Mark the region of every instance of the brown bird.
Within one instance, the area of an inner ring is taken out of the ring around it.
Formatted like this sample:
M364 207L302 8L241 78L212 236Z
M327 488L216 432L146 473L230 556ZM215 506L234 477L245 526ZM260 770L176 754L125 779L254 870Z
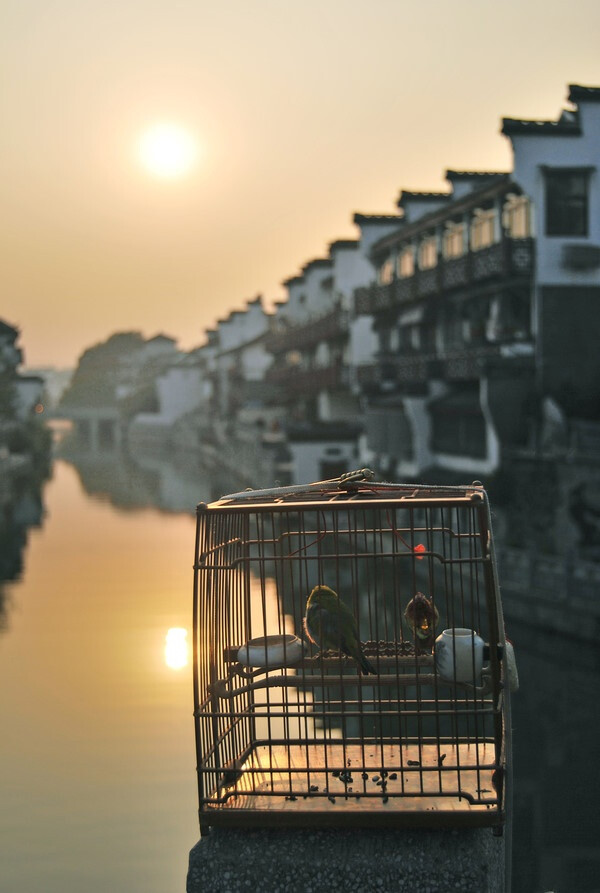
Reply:
M429 598L419 591L410 601L405 609L404 616L413 634L416 647L417 643L422 649L433 650L435 631L439 618L438 610Z

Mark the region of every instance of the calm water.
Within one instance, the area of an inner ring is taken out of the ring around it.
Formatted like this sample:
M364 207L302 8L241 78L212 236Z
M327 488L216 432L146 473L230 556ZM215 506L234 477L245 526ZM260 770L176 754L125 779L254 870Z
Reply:
M0 889L5 893L122 893L169 893L184 890L188 851L198 838L190 668L172 670L165 663L165 637L170 628L190 628L194 523L190 514L166 514L154 508L118 510L105 500L87 496L73 467L58 461L44 495L47 512L43 527L30 533L22 581L8 586L8 628L0 637L0 654L2 735L0 740L2 804L0 812Z
M8 628L0 634L1 712L0 765L3 801L0 810L0 890L4 893L184 893L188 851L198 838L190 667L170 669L164 649L169 629L190 629L195 502L217 495L198 470L191 475L155 459L135 468L95 457L75 467L58 460L44 494L46 513L43 526L30 532L21 581L8 585ZM600 849L597 844L600 749L600 664L598 648L510 622L506 622L517 653L522 688L513 699L515 767L514 893L589 893L600 890Z

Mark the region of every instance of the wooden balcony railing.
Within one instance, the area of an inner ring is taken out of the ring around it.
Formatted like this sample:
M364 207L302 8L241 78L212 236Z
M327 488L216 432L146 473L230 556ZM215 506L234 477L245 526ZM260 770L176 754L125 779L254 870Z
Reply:
M281 367L273 367L266 372L266 379L270 382L278 385L286 397L295 397L301 395L313 395L322 390L329 390L347 387L348 381L348 369L339 361L328 366L305 369L297 366Z
M406 356L388 353L380 353L373 363L357 367L356 376L358 383L361 387L393 383L399 386L403 384L421 384L434 379L440 379L448 381L467 381L479 378L493 366L497 368L503 366L514 368L518 364L519 369L525 369L533 365L533 353L520 352L506 356L500 343L481 345L465 345L460 348L450 349L440 353L423 353Z
M472 251L460 257L446 260L440 258L438 265L433 269L415 272L411 277L397 279L386 285L373 285L355 290L355 311L360 314L375 314L395 308L405 303L433 295L439 295L454 289L464 288L489 280L507 279L517 276L530 276L533 271L534 247L533 238L513 239L504 236L501 241L478 251Z
M270 333L266 338L265 344L268 351L274 354L279 354L291 350L301 350L309 348L323 341L332 341L347 335L349 325L347 312L336 308L324 315L299 324L292 325L288 328Z

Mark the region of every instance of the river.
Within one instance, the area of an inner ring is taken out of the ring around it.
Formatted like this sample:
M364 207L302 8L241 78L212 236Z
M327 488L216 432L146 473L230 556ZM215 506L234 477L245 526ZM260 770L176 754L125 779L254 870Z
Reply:
M73 466L58 461L44 495L47 515L41 528L30 532L22 580L8 586L8 621L0 643L0 671L3 681L0 695L2 798L0 817L0 889L6 893L108 893L167 893L184 890L188 851L198 838L190 665L171 670L164 657L168 629L190 629L194 524L191 514L165 512L153 507L119 509L102 497L87 495Z
M185 661L185 631L190 639L195 502L214 497L214 482L200 472L185 473L164 461L148 460L143 467L124 466L113 457L78 463L57 460L44 492L45 517L40 527L30 530L20 580L5 585L7 626L0 634L2 800L0 815L0 890L4 893L184 893L188 852L198 838L191 672ZM515 769L514 893L589 893L600 890L600 850L597 843L597 767L600 761L600 719L597 708L600 691L600 664L597 647L510 621L507 627L516 649L522 688L513 698Z

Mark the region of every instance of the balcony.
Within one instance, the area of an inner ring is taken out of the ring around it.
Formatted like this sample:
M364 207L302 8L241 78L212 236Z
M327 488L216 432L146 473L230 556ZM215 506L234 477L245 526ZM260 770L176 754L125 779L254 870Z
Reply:
M507 369L519 374L533 368L533 348L530 341L506 342L480 345L466 345L439 353L425 352L408 356L388 353L379 354L374 363L357 367L356 373L358 385L365 390L376 388L397 388L416 393L421 390L421 386L432 380L441 380L450 382L471 381L486 375L506 374Z
M533 272L534 243L532 238L516 239L504 237L501 241L478 251L472 251L460 257L445 260L440 258L438 265L433 269L415 272L413 276L395 280L387 285L373 285L355 290L356 312L364 314L376 314L386 310L396 309L403 304L421 298L443 294L454 289L465 289L488 281L530 276Z
M270 333L266 338L266 349L273 354L285 353L290 350L301 350L309 348L321 342L337 340L347 335L349 326L347 312L337 307L325 315L311 319L306 322L290 326L284 330Z
M269 369L265 377L271 383L279 387L282 399L296 398L300 396L312 396L323 390L334 390L346 388L348 384L348 369L340 362L336 362L326 366L307 369L297 366L276 367Z
M355 305L357 314L375 314L395 307L397 303L396 292L397 281L386 285L373 284L369 286L360 288L355 291Z
M375 363L359 366L356 371L358 384L363 388L393 384L417 385L426 383L432 377L430 368L433 356L424 354L412 356L403 356L387 353L381 353Z

